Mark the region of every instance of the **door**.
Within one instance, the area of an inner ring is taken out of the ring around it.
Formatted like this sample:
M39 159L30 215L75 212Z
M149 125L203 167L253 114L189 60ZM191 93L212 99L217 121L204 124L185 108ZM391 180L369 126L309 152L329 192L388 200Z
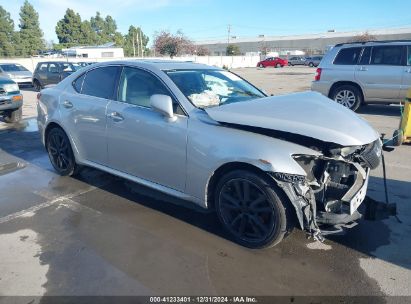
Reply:
M40 63L38 67L35 72L35 76L36 74L38 81L39 79L42 86L43 86L47 84L47 78L48 64L46 63Z
M151 73L136 68L124 67L120 77L118 93L118 101L111 102L108 107L108 121L107 134L109 166L115 169L146 180L160 184L179 191L185 191L187 128L188 118L184 114L176 101L174 103L174 110L177 115L177 121L170 121L161 114L150 108L150 97L155 94L172 95L160 80Z
M407 47L406 65L403 72L403 74L402 83L400 95L400 99L402 100L406 98L407 92L411 87L411 45Z
M394 101L399 99L404 70L403 61L404 47L400 45L388 45L386 46L376 46L369 49L371 54L368 65L366 61L366 56L363 55L364 59L357 68L356 75L357 80L363 88L366 100L371 101Z
M106 114L107 106L115 94L115 90L120 68L116 66L108 66L91 70L77 78L73 83L73 89L66 90L60 97L60 111L64 127L75 143L74 149L76 149L83 160L91 161L103 165L107 165Z
M59 64L55 63L49 63L48 66L47 72L47 76L45 81L43 85L54 84L56 84L61 81L60 77L60 73Z

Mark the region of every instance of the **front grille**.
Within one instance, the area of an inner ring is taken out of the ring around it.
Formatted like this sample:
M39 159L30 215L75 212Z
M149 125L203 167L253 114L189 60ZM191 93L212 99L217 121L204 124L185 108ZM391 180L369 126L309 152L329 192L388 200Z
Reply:
M382 143L380 139L378 139L378 140L366 146L364 150L362 151L360 155L362 159L365 163L370 169L376 169L379 165L381 161L382 147Z
M5 95L6 93L4 89L0 88L0 95Z

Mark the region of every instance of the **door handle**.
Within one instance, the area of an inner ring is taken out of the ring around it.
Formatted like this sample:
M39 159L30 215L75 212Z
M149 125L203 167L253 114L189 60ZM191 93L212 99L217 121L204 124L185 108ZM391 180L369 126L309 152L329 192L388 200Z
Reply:
M364 67L366 66L361 66L359 69L359 71L368 71L368 68Z
M404 71L407 73L411 73L411 68L409 68Z
M117 112L113 112L109 114L108 117L112 119L115 122L120 122L124 120L124 117L120 114Z
M69 101L64 101L62 105L63 105L63 107L68 109L73 108L73 104Z

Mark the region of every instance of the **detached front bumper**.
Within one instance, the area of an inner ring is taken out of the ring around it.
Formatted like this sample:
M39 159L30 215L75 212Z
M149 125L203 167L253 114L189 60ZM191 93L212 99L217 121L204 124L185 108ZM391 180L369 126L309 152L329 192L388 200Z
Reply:
M362 217L357 210L364 200L367 192L370 170L379 167L381 152L381 140L377 141L371 144L360 147L349 155L343 155L347 152L343 149L338 151L339 155L314 157L305 155L297 155L293 157L306 172L308 176L295 176L278 172L271 175L283 190L295 208L300 227L308 232L315 238L322 240L322 234L340 233L343 228L350 228L354 226L356 221Z

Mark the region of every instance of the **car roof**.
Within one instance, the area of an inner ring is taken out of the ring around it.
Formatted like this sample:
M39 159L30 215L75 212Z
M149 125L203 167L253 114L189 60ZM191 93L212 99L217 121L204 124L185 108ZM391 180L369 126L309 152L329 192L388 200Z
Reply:
M137 60L123 60L102 62L94 64L93 67L109 65L116 64L134 66L139 67L152 68L161 70L165 71L166 70L183 70L188 69L186 70L199 69L197 70L204 69L217 70L221 70L220 68L203 64L196 63L188 61L165 60L143 59L139 59Z
M356 47L371 46L390 45L409 45L411 44L411 40L384 40L378 41L377 39L377 41L357 42L351 42L336 44L335 47L343 47L341 48L348 47Z

